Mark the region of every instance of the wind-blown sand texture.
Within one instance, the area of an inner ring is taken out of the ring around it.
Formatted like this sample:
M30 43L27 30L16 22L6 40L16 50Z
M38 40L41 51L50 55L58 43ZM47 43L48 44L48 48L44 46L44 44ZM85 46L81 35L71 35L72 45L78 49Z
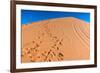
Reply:
M22 48L21 59L22 63L35 62L42 62L59 61L76 60L84 60L89 59L90 55L90 24L79 19L72 17L69 17L65 18L60 18L52 19L36 22L34 22L30 24L22 25Z

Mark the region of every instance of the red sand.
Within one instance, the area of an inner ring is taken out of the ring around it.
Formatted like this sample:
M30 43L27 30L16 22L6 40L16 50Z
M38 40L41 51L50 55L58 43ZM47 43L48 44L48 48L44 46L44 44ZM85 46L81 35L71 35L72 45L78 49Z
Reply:
M22 57L22 63L31 62L40 62L51 61L72 60L80 60L89 59L90 49L90 43L89 45L90 37L90 24L78 19L71 17L67 18L63 18L53 19L37 22L31 23L32 24L22 25L22 54L21 59Z

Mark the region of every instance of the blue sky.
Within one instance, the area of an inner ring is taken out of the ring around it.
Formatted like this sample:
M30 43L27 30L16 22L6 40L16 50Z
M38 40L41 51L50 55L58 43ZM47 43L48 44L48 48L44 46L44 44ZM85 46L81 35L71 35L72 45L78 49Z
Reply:
M67 12L53 11L46 11L32 10L21 10L21 24L28 24L34 22L36 22L44 20L52 19L57 18L70 17L74 17L85 21L86 22L90 22L90 13L86 13L80 12L82 13L78 12Z

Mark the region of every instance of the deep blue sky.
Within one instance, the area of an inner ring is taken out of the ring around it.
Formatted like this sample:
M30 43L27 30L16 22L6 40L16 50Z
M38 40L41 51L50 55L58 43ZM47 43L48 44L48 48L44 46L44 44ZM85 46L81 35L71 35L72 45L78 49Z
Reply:
M74 17L85 21L86 22L90 22L90 13L86 13L74 12L62 12L58 11L60 12L56 11L46 11L32 10L21 10L21 24L28 24L29 23L36 22L49 19L57 18L70 17Z

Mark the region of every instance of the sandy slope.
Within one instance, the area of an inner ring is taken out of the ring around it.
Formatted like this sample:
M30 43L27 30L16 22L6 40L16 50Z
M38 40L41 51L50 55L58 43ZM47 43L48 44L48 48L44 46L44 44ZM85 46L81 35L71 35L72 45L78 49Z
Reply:
M36 62L49 61L53 61L70 60L76 60L89 59L89 54L90 54L89 50L90 46L89 42L90 38L89 35L90 37L89 29L90 31L90 24L78 19L71 17L67 18L63 18L53 19L37 22L35 22L30 24L24 25L22 25L22 61L23 63L28 62Z

